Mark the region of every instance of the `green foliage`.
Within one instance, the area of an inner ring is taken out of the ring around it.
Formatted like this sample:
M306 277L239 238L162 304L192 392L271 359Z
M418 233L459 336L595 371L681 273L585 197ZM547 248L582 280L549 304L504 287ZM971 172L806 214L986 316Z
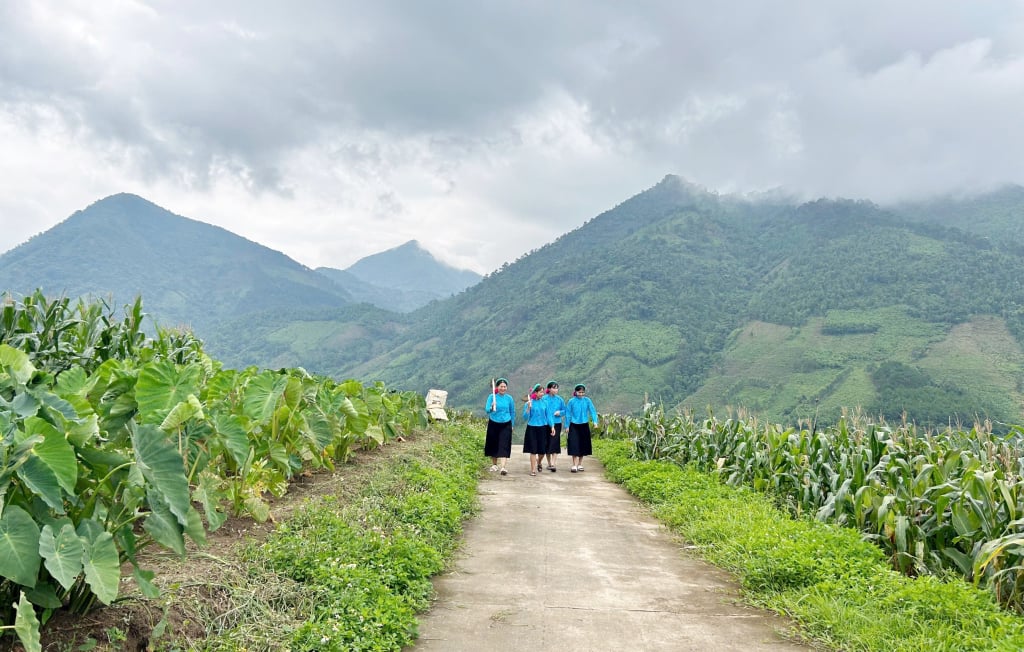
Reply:
M1004 439L983 430L924 433L911 426L892 427L843 419L834 427L797 429L734 419L720 422L712 418L696 421L691 414L666 415L659 406L650 406L641 418L615 417L607 420L608 435L631 440L636 458L664 461L645 469L644 481L622 476L615 478L647 501L660 502L671 495L670 469L664 466L667 460L718 475L728 485L763 491L795 515L851 526L880 547L893 568L908 575L956 573L992 590L1001 604L1024 610L1024 539L1020 532L1024 483L1021 479L1022 440L1019 431ZM786 568L769 560L770 571L783 576L764 579L754 573L754 581L781 584L800 580L808 569ZM775 531L771 536L777 550L786 551L786 536ZM895 366L887 371L896 377L916 378L913 373ZM752 546L769 545L766 540Z
M249 548L245 558L256 567L298 582L316 606L311 613L301 613L300 622L286 631L264 631L258 645L303 650L397 650L412 643L417 635L415 612L427 608L433 590L428 578L440 571L457 544L462 522L473 508L480 461L461 452L481 445L479 427L449 426L450 439L435 447L425 459L399 458L384 472L380 473L352 504L342 505L331 499L311 501L260 545ZM235 638L235 634L228 631L207 644L214 650Z
M643 461L631 457L634 443L626 439L595 440L595 451L611 476L652 505L656 516L695 545L699 554L737 574L750 601L778 610L799 622L804 635L820 640L830 648L867 651L958 650L1014 650L1024 645L1024 621L999 609L989 594L959 580L948 581L929 575L911 579L892 570L878 549L860 538L856 532L803 518L794 520L775 505L771 498L746 488L723 485L724 471L700 471L695 464L683 467L660 461Z
M187 539L203 546L207 528L216 529L225 519L223 502L264 521L268 515L265 493L282 495L294 474L308 467L329 467L347 457L353 445L379 445L427 423L422 396L396 393L379 383L370 386L313 377L301 370L227 372L203 353L201 343L189 334L158 330L155 338L144 336L140 300L130 307L123 322L109 319L103 306L48 300L38 293L22 304L8 303L0 316L0 464L0 576L0 624L12 628L25 645L30 645L35 626L23 607L26 599L39 610L43 623L59 607L78 614L117 599L123 563L131 564L142 592L153 596L152 574L138 567L137 552L155 543L184 556Z

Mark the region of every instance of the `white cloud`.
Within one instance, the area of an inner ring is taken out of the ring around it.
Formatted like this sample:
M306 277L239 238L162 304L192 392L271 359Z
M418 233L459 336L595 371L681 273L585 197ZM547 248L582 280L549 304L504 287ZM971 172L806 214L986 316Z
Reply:
M536 248L674 172L714 190L746 192L781 186L802 194L887 199L1024 181L1018 154L1024 147L1018 116L1024 112L1024 4L1017 2L884 3L754 2L545 3L306 2L287 6L272 2L164 3L37 0L0 4L0 250L6 250L107 194L132 191L178 214L210 222L283 252L309 266L344 267L365 256L415 238L445 261L485 273Z

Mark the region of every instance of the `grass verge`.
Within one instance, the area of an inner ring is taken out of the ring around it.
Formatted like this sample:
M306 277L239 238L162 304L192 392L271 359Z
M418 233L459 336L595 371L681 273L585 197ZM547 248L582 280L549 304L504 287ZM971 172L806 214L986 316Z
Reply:
M945 579L932 576L909 578L889 569L879 548L861 539L858 532L809 520L795 520L773 505L769 497L747 489L727 487L714 475L662 461L646 462L632 459L630 441L595 440L595 452L606 468L608 476L650 506L655 516L694 545L699 555L737 575L750 602L793 618L805 636L827 646L846 651L1016 651L1024 649L1024 620L999 608L990 594L955 578Z

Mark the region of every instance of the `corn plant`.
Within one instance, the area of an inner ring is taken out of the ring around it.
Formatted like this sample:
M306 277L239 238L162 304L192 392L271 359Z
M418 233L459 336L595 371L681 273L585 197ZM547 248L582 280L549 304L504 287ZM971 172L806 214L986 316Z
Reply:
M736 418L698 420L688 413L666 415L661 408L649 406L640 417L618 417L608 421L608 433L634 439L636 456L644 459L667 458L717 473L729 485L747 485L769 493L793 513L858 528L888 554L893 567L909 575L955 571L970 580L991 587L1002 603L1019 610L1024 608L1024 491L1022 484L1023 433L1017 429L1001 439L982 423L967 431L925 432L908 423L892 426L845 415L837 424L821 430L813 426L796 428Z

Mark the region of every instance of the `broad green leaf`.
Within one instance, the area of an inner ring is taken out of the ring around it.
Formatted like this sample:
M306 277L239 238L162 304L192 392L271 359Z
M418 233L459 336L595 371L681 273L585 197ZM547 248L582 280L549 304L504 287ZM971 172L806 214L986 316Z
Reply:
M36 587L26 589L25 594L32 604L47 609L59 609L63 604L62 600L56 595L57 585L48 582L46 583L37 583Z
M42 559L39 554L40 529L31 516L17 505L8 505L0 518L0 576L27 587L35 587Z
M227 414L217 414L213 420L216 434L236 464L240 466L244 464L251 448L246 430L240 417Z
M193 506L188 513L188 521L185 526L184 531L200 547L205 546L206 542L206 532L204 528L202 518L198 511Z
M56 579L65 590L70 590L76 580L83 570L82 562L84 550L82 542L75 530L74 526L69 522L63 525L56 534L49 524L43 527L40 536L39 552L49 573Z
M356 418L360 415L355 406L350 398L344 395L338 404L338 409L347 417L352 418Z
M203 418L203 410L201 405L198 400L194 395L190 394L185 401L180 402L172 408L164 419L160 424L160 429L168 433L175 432L182 424L195 417Z
M135 566L133 572L133 576L136 583L143 595L148 598L153 599L160 597L160 590L152 581L156 575L153 571L143 570Z
M140 420L144 423L160 423L173 407L186 400L190 394L197 394L202 368L197 364L179 366L167 360L147 364L139 373L135 388L135 398L138 405Z
M220 503L226 496L221 488L223 481L218 477L208 472L200 474L198 485L193 492L193 498L202 504L208 527L211 532L215 531L223 524L227 517L225 513L220 509Z
M351 397L363 395L363 386L361 382L353 379L350 379L338 384L338 389L348 396Z
M97 537L86 542L84 550L83 562L86 581L92 591L103 604L110 604L117 596L120 573L120 564L118 552L110 532L103 532Z
M69 421L77 420L79 416L76 406L56 394L49 392L33 390L31 393L45 406L58 413L65 419Z
M55 475L61 487L69 494L74 495L78 476L78 463L72 446L68 443L63 434L43 419L36 417L31 417L25 421L25 432L30 435L38 434L44 436L44 441L33 448L34 453Z
M258 424L267 423L273 414L288 382L288 378L271 372L264 372L250 380L246 385L243 398L243 411L246 417Z
M258 496L248 496L244 501L244 507L247 513L258 523L264 523L270 518L270 510L269 505Z
M63 497L61 492L60 483L56 475L38 456L32 454L17 471L17 476L33 493L41 498L52 509L60 514L64 514Z
M42 403L34 396L28 392L19 392L11 402L10 407L13 412L22 418L29 417L36 415Z
M31 604L23 592L16 606L16 614L14 628L17 635L26 652L41 652L40 623Z
M80 419L72 421L68 424L66 434L68 441L75 446L81 448L94 444L100 436L98 418L95 414L91 414Z
M6 344L0 344L0 366L7 370L13 379L20 384L24 385L31 379L36 370L30 361L29 356L25 353Z
M309 411L305 418L304 430L307 434L317 445L318 452L323 450L333 442L336 429L334 423L323 415L314 411Z
M184 529L182 525L158 493L148 492L147 497L150 513L143 522L143 527L158 543L184 557L186 553L184 535Z
M136 455L137 464L146 480L161 497L181 525L187 525L190 502L189 484L184 471L184 463L174 444L168 439L166 434L154 425L149 424L131 427L131 436Z

